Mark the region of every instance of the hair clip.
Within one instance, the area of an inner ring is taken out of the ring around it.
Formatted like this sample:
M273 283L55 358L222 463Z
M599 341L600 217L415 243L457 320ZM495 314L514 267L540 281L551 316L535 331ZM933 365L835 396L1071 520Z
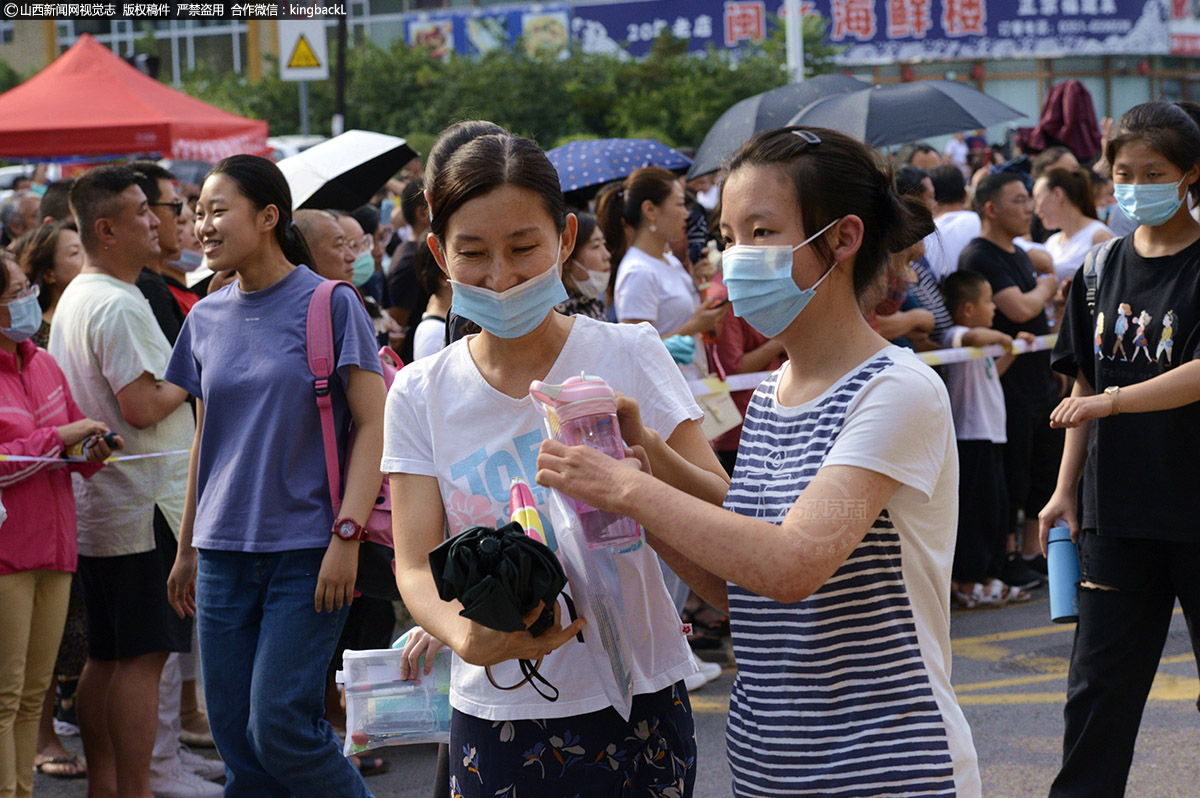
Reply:
M795 135L799 137L809 145L813 146L821 144L821 140L817 135L806 129L792 130L791 132Z

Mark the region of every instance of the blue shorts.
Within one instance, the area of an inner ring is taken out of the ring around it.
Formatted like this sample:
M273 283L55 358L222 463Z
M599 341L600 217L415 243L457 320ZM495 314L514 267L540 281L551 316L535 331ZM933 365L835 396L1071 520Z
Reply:
M634 696L629 722L624 721L613 708L571 717L540 720L490 721L453 711L450 734L450 795L454 798L502 798L531 795L547 798L652 798L692 796L696 774L696 742L692 714L686 690L681 682L658 692Z

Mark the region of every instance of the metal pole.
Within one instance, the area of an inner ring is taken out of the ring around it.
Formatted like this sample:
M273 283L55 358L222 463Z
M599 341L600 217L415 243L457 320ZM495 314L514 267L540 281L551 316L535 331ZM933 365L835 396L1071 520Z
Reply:
M307 81L299 81L299 109L300 117L301 135L308 136L310 132L309 125L309 112L308 107L309 101Z
M804 78L804 67L801 4L800 0L785 0L785 21L787 64L789 76L792 82L802 82Z
M346 83L346 52L348 40L348 27L346 15L340 15L337 20L336 34L337 38L337 57L335 79L335 111L332 123L332 135L337 136L343 132L346 109L345 105Z

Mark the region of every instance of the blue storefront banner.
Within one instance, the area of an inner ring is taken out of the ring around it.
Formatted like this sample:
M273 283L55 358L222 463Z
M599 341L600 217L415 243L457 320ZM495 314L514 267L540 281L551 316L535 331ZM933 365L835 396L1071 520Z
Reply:
M829 41L846 48L837 60L846 64L869 64L919 60L1050 57L1067 55L1166 54L1170 47L1167 0L807 0L804 11L818 13L830 20Z
M702 52L710 48L735 49L746 43L759 43L768 35L775 21L771 17L782 9L781 0L632 0L628 2L548 3L498 8L422 12L408 16L404 22L409 45L428 47L434 57L441 58L452 52L469 55L501 47L512 47L519 39L528 51L562 51L573 38L584 52L639 57L646 55L655 39L665 31L688 44L689 51Z
M1168 0L801 0L802 13L819 14L827 20L830 43L845 48L836 60L845 65L879 64L922 60L1049 57L1066 55L1161 54L1169 53ZM417 13L405 18L408 43L428 47L435 58L454 53L472 55L521 42L528 52L562 52L573 39L584 52L643 57L659 35L668 32L687 43L688 51L701 52L712 48L734 50L767 38L783 17L783 0L626 0L622 2L546 3Z

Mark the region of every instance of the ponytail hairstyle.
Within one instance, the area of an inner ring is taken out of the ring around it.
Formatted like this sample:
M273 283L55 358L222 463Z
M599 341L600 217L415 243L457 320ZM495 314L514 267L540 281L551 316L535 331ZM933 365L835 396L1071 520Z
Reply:
M642 204L648 200L656 205L662 205L671 195L677 184L677 176L665 169L647 166L637 169L618 186L601 194L598 199L596 215L610 251L615 272L628 249L624 225L628 224L634 231L643 223Z
M1058 189L1062 190L1067 201L1076 207L1086 218L1097 219L1093 189L1090 177L1086 171L1080 170L1069 170L1061 167L1052 169L1044 173L1040 179L1046 180L1046 187L1051 190Z
M1200 105L1189 101L1176 102L1152 101L1134 107L1121 116L1109 141L1104 155L1110 165L1114 165L1122 147L1133 141L1142 141L1185 173L1200 161ZM1194 201L1200 201L1200 179L1188 187Z
M824 128L792 126L760 133L742 146L728 166L729 176L744 167L758 166L778 168L785 173L795 188L802 228L807 236L844 216L855 215L863 221L863 236L853 264L853 286L856 298L860 298L883 274L892 253L900 253L935 230L930 210L918 195L899 196L894 188L892 169L875 151L845 134ZM834 252L823 235L809 244L825 261L833 262Z
M429 203L431 231L438 241L443 243L450 217L464 204L506 185L520 187L538 194L558 233L565 229L567 213L557 171L541 149L530 139L515 136L489 122L467 122L454 125L442 133L432 149L427 163L425 184Z
M266 158L250 155L233 155L222 160L205 176L205 181L214 175L224 175L234 182L242 194L260 211L273 204L278 211L278 220L272 232L285 258L294 265L312 265L312 256L303 237L294 225L292 199L290 189L285 177L275 164Z

